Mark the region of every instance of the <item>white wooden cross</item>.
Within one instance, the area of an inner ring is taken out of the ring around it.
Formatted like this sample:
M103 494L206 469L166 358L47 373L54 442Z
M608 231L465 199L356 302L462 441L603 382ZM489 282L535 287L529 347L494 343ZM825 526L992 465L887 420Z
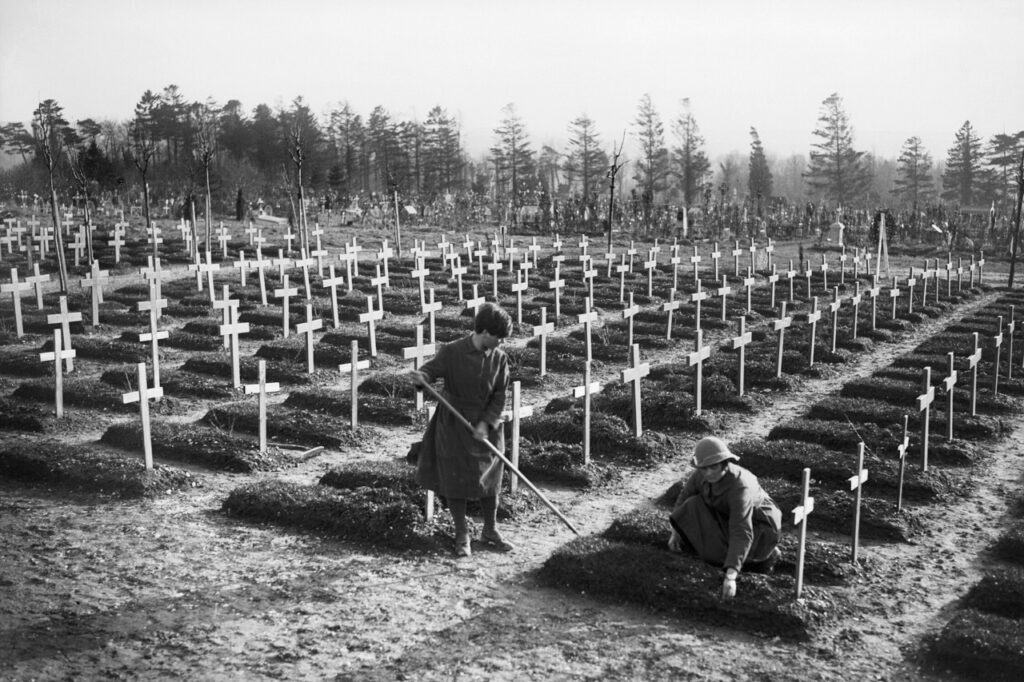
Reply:
M896 319L897 313L897 304L898 298L901 294L900 290L897 283L897 277L892 277L892 288L888 291L892 304L892 319Z
M150 291L150 301L142 301L137 304L140 312L149 312L149 332L139 334L139 343L151 343L151 354L153 366L154 387L160 387L159 356L158 342L169 337L168 330L158 330L158 321L161 309L167 306L167 299L158 299L155 283L151 281L149 285Z
M230 306L225 309L228 319L225 324L220 325L219 330L220 335L224 336L230 348L232 367L233 388L241 387L240 366L240 343L239 334L250 333L250 323L243 323L238 321L238 306Z
M554 324L557 326L560 316L560 294L561 290L565 285L565 280L560 278L560 271L559 264L556 260L555 266L554 279L548 284L549 288L554 290L555 314Z
M161 230L155 220L151 225L150 233L147 239L147 245L156 245L157 247L164 242L164 240L161 234Z
M286 338L290 335L290 297L297 296L299 292L297 287L289 287L289 279L286 273L282 280L282 287L274 290L274 298L282 299L283 323L283 337Z
M290 253L294 250L293 247L293 243L296 238L296 235L292 233L290 224L288 225L286 233L283 238L287 241L287 252Z
M800 531L796 571L795 598L800 599L802 593L804 572L804 563L806 552L806 541L807 519L814 509L814 498L809 495L810 468L803 468L802 481L801 504L793 510L793 523L800 526Z
M962 290L962 285L964 270L963 261L963 257L958 257L957 278L957 285L958 295ZM952 296L949 293L948 296Z
M343 283L344 279L340 276L336 276L334 263L328 264L329 278L321 278L321 287L329 290L331 302L333 323L335 329L339 328L340 324L338 308L337 290L337 286Z
M607 272L606 277L611 280L613 270L616 260L616 254L613 248L609 248L607 253L604 254L605 258L605 264L607 268Z
M358 340L351 340L351 362L338 365L339 373L343 376L348 372L350 376L351 429L356 430L358 423L358 372L362 369L369 369L370 365L370 360L358 361Z
M634 316L640 312L640 306L634 304L634 295L632 290L629 295L629 300L628 305L622 312L622 319L628 320L628 334L627 347L633 347L634 325Z
M839 296L839 287L835 286L833 292L833 299L828 305L828 310L831 315L831 352L836 353L837 343L838 317L841 302Z
M540 324L533 326L532 333L532 337L539 337L540 362L539 375L542 377L546 376L547 371L546 366L546 355L547 335L554 332L554 324L547 322L546 306L542 306L540 310Z
M492 262L487 265L487 270L492 273L493 297L495 301L499 301L498 284L498 272L503 269L503 264L498 259L497 252L495 252Z
M980 286L984 284L984 266L986 261L984 255L984 251L980 249L979 254L979 258L977 264L979 275L978 282Z
M975 261L975 257L972 253L969 269L969 288L972 289L974 288L974 277L977 266Z
M776 377L781 378L782 374L782 370L784 343L784 337L785 329L791 326L792 322L792 317L786 315L786 301L781 302L780 316L778 320L773 321L773 330L778 332L777 365L777 370Z
M62 337L60 329L55 329L53 333L53 351L40 353L39 357L41 362L54 362L55 388L55 412L57 419L62 418L64 413L63 404L63 372L62 361L68 360L75 357L76 353L75 349L62 350Z
M908 314L913 313L914 288L917 283L917 279L913 275L913 267L910 268L910 273L905 281L905 283L908 288Z
M242 231L248 235L248 240L249 246L255 246L254 238L257 233L257 229L253 225L252 221L248 221L248 227Z
M856 473L848 479L851 491L855 491L854 519L852 539L852 546L851 561L856 564L858 560L860 522L861 514L862 489L863 485L868 479L868 470L864 468L864 454L865 444L862 442L858 442L858 456Z
M672 337L673 319L674 312L681 307L682 301L676 299L676 289L674 288L670 290L668 301L667 301L662 305L661 310L668 313L667 324L666 339L670 341Z
M563 245L563 243L560 239L558 233L556 233L555 238L552 243L552 249L556 254L560 252Z
M477 259L478 263L478 273L481 280L484 276L484 267L483 260L486 255L489 252L478 243L478 248L473 251L473 256Z
M220 300L215 298L212 304L213 310L222 310L222 324L229 324L230 318L229 310L232 308L238 308L239 304L239 300L230 298L229 285L225 284L222 287L223 296ZM225 349L229 348L229 340L226 336L223 340L223 346Z
M573 397L576 398L584 397L583 450L583 456L585 465L590 463L590 456L591 452L590 443L591 405L591 395L601 392L603 387L600 383L591 381L591 360L585 361L584 382L582 386L573 387Z
M1009 320L1006 331L1008 347L1008 357L1007 380L1012 380L1012 373L1014 357L1013 344L1013 337L1016 327L1016 323L1014 317L1014 305L1009 305Z
M159 257L155 258L151 255L147 256L147 266L139 269L139 273L142 275L142 279L155 287L156 293L156 298L162 298L162 267ZM162 318L162 310L157 310L157 317Z
M585 357L588 362L592 360L592 345L591 338L592 326L598 319L597 313L591 309L592 301L589 297L585 299L584 312L578 315L578 323L584 324L584 331L586 351Z
M116 224L113 233L112 238L108 240L108 246L114 247L115 255L115 265L121 261L121 247L126 245L126 243L124 239L125 233L118 230Z
M473 294L472 298L465 300L465 309L473 309L474 319L480 307L485 301L485 297L479 295L479 286L475 282L472 286Z
M535 268L528 255L526 255L519 265L518 272L522 272L524 282L529 286L530 271Z
M827 276L829 268L827 261L826 253L821 255L822 261L820 268L822 274L823 282L823 290L827 292L829 290Z
M673 269L673 289L678 289L678 269L681 262L681 258L678 253L679 248L679 244L674 244L671 248L671 254L669 262ZM695 264L695 282L699 280L699 276L697 274L697 264ZM609 270L608 277L611 278L611 263L609 260Z
M814 362L815 347L816 341L816 327L817 323L821 318L822 313L818 308L818 297L812 297L812 307L811 311L808 315L807 321L811 328L810 337L809 362L809 366L813 366Z
M245 250L244 249L239 249L238 258L232 265L233 268L238 269L240 276L240 286L244 288L247 286L247 272L254 267L253 262L245 259Z
M300 258L293 260L293 266L301 268L303 274L303 278L305 297L307 301L312 300L312 293L310 281L309 268L316 264L316 260L308 255L306 249L300 249ZM379 262L378 264L378 276L379 274Z
M625 251L628 258L628 272L631 273L633 272L633 261L638 252L635 246L633 241L631 239L629 248Z
M12 297L15 317L16 331L19 338L24 336L24 330L21 303L21 296L22 292L31 290L32 286L31 282L25 281L19 281L17 268L11 268L11 281L8 283L0 284L0 294L12 293Z
M228 244L230 240L230 233L221 220L217 234L218 240L222 248L222 260L227 260L228 256Z
M358 257L360 248L354 235L351 243L345 245L345 249L346 261L350 264L353 277L359 277L358 264Z
M922 471L928 471L928 444L930 413L930 406L934 400L935 396L935 389L931 384L931 368L926 366L923 370L922 384L923 393L917 397L917 407L918 411L923 413L922 418Z
M806 279L806 296L809 298L812 294L812 278L813 274L812 269L810 265L810 261L806 260L804 263L804 275Z
M521 381L514 381L512 385L512 409L503 411L501 416L504 421L510 421L512 425L511 450L510 460L514 468L518 470L519 462L520 426L521 418L532 416L534 411L532 406L523 406L521 398ZM510 472L510 490L514 495L518 489L518 476Z
M37 305L38 310L43 310L44 306L42 286L43 282L49 282L51 278L50 274L40 274L39 263L37 262L32 265L34 275L26 277L25 281L34 287L36 295Z
M744 396L745 372L745 347L752 342L752 333L745 330L745 316L738 316L738 325L739 331L738 336L731 339L732 349L739 349L738 377L738 396Z
M871 329L872 331L876 330L877 314L877 299L881 293L881 288L878 282L877 274L872 277L872 285L866 292L871 300Z
M74 264L76 268L80 266L80 261L86 246L86 240L84 230L84 224L78 233L77 231L73 241L74 257Z
M621 261L620 265L616 266L616 271L620 276L620 302L625 302L625 292L624 285L626 273L631 271L631 267L627 264L626 260L627 256L624 252L621 256Z
M421 305L425 303L425 279L429 274L429 269L426 267L424 258L421 256L417 256L417 267L414 267L410 272L411 277L418 280L418 285L420 297Z
M770 275L768 276L768 280L770 287L770 308L774 310L776 303L776 286L780 278L775 264L770 265Z
M857 339L857 329L859 313L859 306L862 300L861 288L861 284L858 279L855 283L855 292L853 297L851 297L850 302L853 308L852 330L851 339Z
M653 274L657 265L656 255L652 250L649 255L649 259L643 262L643 267L647 271L648 289L647 297L653 297ZM591 281L591 296L593 296L593 287Z
M1004 340L1003 329L1003 315L998 316L998 332L993 338L995 356L993 384L993 395L998 394L1001 359L1001 348Z
M947 442L953 442L954 406L954 388L958 379L958 373L955 368L955 357L953 352L948 353L948 376L942 380L943 387L947 394L947 416L948 420L947 429Z
M196 270L200 274L205 274L209 291L211 304L215 301L214 277L214 273L220 270L220 263L214 264L212 261L212 255L208 250L205 254L205 263L198 265ZM202 285L198 288L202 291Z
M737 278L740 277L740 265L739 263L740 257L743 253L743 250L740 246L740 241L735 239L735 246L731 253L734 258L734 274Z
M766 269L775 271L772 267L772 255L775 250L775 245L772 239L768 238L768 243L764 249L767 258Z
M323 328L323 320L319 318L315 319L313 317L312 304L306 303L306 321L296 325L296 332L299 334L305 334L306 338L305 342L307 359L307 373L313 374L315 370L314 353L314 332Z
M841 247L841 253L838 259L840 263L840 286L845 285L846 261L847 263L848 257L846 251L846 247L844 243Z
M581 272L584 286L588 289L590 298L594 299L594 280L599 272L592 267L592 260L588 255L588 259Z
M261 305L266 306L268 305L265 270L266 268L271 266L271 262L263 258L262 251L258 249L256 260L250 261L253 269L257 270L259 284L261 297Z
M259 431L259 451L264 454L267 450L267 394L280 391L280 384L276 382L267 383L266 378L266 361L261 358L258 362L258 384L246 384L243 389L245 394L258 394Z
M719 261L723 253L719 249L718 242L715 242L713 249L710 255L713 263L713 278L716 282L719 278Z
M60 325L63 337L63 346L67 351L72 349L70 329L70 322L82 322L82 316L80 312L69 312L68 309L67 297L62 294L59 298L60 313L50 314L47 315L47 325ZM72 357L75 356L70 356L65 359L67 372L70 372L74 369Z
M428 319L430 339L431 344L436 343L436 327L435 314L441 311L443 306L442 301L435 301L435 292L432 286L428 293L428 302L421 306L421 314L427 315Z
M324 249L322 245L321 238L325 231L316 223L315 228L310 234L316 238L316 248L309 254L317 260L317 274L322 276L324 268L324 259L330 255L328 250ZM385 263L385 269L387 267Z
M701 302L709 298L709 293L704 291L700 280L697 280L697 290L690 295L690 302L695 304L695 326L698 331L701 327Z
M539 266L538 259L538 255L541 249L537 242L537 238L533 236L531 245L527 247L527 249L532 257L533 266L536 270Z
M367 296L367 312L359 314L359 322L367 324L371 359L377 357L376 331L375 326L376 321L382 320L384 314L382 309L375 310L373 306L373 296Z
M631 344L630 361L629 368L621 371L620 375L622 383L632 383L632 394L634 434L636 438L640 438L643 432L642 425L642 408L640 379L650 374L650 363L640 363L640 348L638 344Z
M724 323L727 319L727 298L732 290L727 283L727 278L724 274L722 277L722 286L714 291L721 299L721 319Z
M972 371L971 408L971 415L976 417L977 386L978 370L978 366L982 356L982 350L980 346L980 339L978 331L973 333L974 349L972 354L967 357L969 367Z
M522 271L516 271L517 282L512 285L512 291L517 295L517 324L522 326L522 299L523 293L527 288L527 282L523 281Z
M140 403L140 415L142 424L144 451L145 465L146 471L153 470L153 457L149 405L149 399L158 400L163 397L163 388L159 386L149 388L147 384L146 365L143 361L137 365L137 380L138 390L122 394L123 405L136 402Z
M789 259L789 269L785 272L789 283L789 303L794 303L795 297L795 293L794 291L795 287L794 282L798 272L793 266L793 260Z
M423 339L423 325L416 325L416 346L403 348L403 356L405 360L413 359L413 369L418 372L428 356L434 355L436 351L436 347L434 343L424 344ZM422 410L424 403L422 390L416 389L416 410Z
M750 260L749 271L756 271L756 255L758 248L753 238L751 238L750 243L748 249L750 256Z
M756 279L753 274L753 268L748 267L747 277L742 280L742 284L746 289L746 296L747 300L746 313L752 312L752 289L755 285Z
M908 431L908 415L903 415L903 434L901 442L897 447L899 463L898 491L897 506L897 512L902 511L903 491L905 476L906 463L910 442Z
M384 286L390 289L389 268L389 259L394 256L394 251L388 244L388 240L384 239L380 248L376 255L376 257L379 263L383 263Z
M687 362L690 367L696 365L695 384L695 403L696 405L695 414L699 416L702 412L702 395L703 361L709 358L711 347L703 345L703 331L698 329L696 333L694 352L689 353L687 357Z

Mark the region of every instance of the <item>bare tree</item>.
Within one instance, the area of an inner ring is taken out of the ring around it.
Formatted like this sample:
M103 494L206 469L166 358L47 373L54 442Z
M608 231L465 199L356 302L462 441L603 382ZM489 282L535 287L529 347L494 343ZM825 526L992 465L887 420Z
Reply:
M155 112L160 103L159 97L147 89L135 107L134 118L129 124L129 143L125 150L125 155L140 173L143 193L143 213L147 231L151 229L151 225L148 176L157 145ZM155 239L153 244L154 258L158 256L158 245Z
M54 230L55 248L58 264L60 289L63 294L68 294L68 276L63 237L54 181L66 144L74 139L74 133L67 120L63 118L62 108L54 99L47 99L39 104L33 114L32 127L37 155L44 163L48 177L49 200Z
M204 103L196 103L192 105L190 115L195 140L192 154L204 173L205 191L205 249L208 254L211 250L212 232L212 221L211 208L212 198L210 176L210 169L217 152L218 130L217 105L209 100Z

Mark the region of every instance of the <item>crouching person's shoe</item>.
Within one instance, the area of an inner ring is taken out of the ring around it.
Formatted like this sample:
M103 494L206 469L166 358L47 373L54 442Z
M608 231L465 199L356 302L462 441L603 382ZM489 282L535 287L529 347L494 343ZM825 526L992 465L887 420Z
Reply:
M763 560L755 562L748 562L745 566L745 570L757 573L771 573L782 556L781 550L776 546L769 555Z
M472 556L471 541L467 533L464 535L457 535L456 537L454 549L454 554L456 558L468 558Z
M506 541L496 529L485 529L481 535L482 542L488 547L496 551L503 552L509 552L515 549L514 545Z

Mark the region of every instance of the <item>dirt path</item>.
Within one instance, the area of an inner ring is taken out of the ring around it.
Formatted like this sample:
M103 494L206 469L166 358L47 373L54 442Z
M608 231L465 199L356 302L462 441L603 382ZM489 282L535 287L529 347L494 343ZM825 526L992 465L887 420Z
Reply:
M212 679L476 679L484 677L546 679L608 679L669 678L722 680L929 679L908 656L924 633L944 623L949 605L981 574L980 552L999 532L987 519L1002 517L1010 479L982 476L973 495L948 505L936 505L929 535L916 545L869 545L863 551L883 567L875 581L854 585L864 612L808 646L749 636L538 587L533 575L551 553L573 537L569 530L542 511L507 532L520 548L508 556L479 550L470 562L457 562L445 554L382 553L315 536L231 521L217 511L229 491L252 476L204 473L204 488L150 502L114 502L0 485L0 534L5 544L0 571L0 679L185 678ZM831 377L809 381L798 390L778 395L757 415L737 417L730 425L729 439L765 435L772 425L796 414L854 377L868 375L949 323L949 318L922 324L896 344L881 344ZM552 489L551 497L585 534L601 532L612 519L645 503L683 473L677 464L630 475L616 488L589 494ZM383 457L368 444L363 452L325 455L285 475L309 483L329 468L354 457ZM420 434L417 428L388 429L389 456L397 456ZM1014 446L1006 441L993 447L993 472L1009 466ZM957 311L960 317L992 300L990 294ZM536 394L537 405L565 387ZM679 439L687 452L693 439Z

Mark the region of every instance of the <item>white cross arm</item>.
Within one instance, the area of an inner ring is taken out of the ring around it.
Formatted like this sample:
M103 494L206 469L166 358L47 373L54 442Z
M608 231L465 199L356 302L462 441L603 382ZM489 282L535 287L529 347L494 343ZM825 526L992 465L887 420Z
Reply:
M533 416L534 412L533 406L521 406L519 410L519 416L522 418ZM501 420L508 422L514 420L514 414L513 410L504 410L501 414Z
M947 392L953 389L957 382L958 378L958 372L954 369L949 376L943 379L943 386Z
M918 410L922 411L931 405L934 400L935 392L934 387L929 387L929 389L923 394L917 397Z
M849 477L850 489L851 491L856 489L868 480L868 469L861 469L860 474Z
M147 342L152 341L154 337L151 332L139 333L139 342ZM157 332L155 338L158 340L169 339L169 332L166 330L162 330ZM221 333L224 334L223 330Z
M710 356L711 346L703 346L699 351L695 351L688 354L688 365L692 366L703 360L707 360Z
M436 353L436 348L435 344L423 344L425 345L403 348L403 355L404 359L408 359L421 358L427 355L432 355Z
M146 390L146 399L162 398L164 394L163 387L153 387ZM133 391L122 395L123 404L138 402L140 399L140 391Z
M798 506L793 511L794 525L801 523L808 515L814 511L814 497L808 497L805 505Z
M629 382L649 375L650 371L650 367L649 363L645 363L637 367L625 369L620 371L620 378L622 382Z
M76 357L78 352L74 349L62 349L60 352L60 359L63 360ZM51 361L55 361L56 359L54 350L53 351L40 353L40 362Z
M268 382L263 385L266 393L278 392L280 390L280 386L279 382ZM246 384L244 387L244 394L252 394L260 392L260 384Z
M578 386L573 388L573 397L576 398L583 397L586 393L587 386ZM589 389L591 394L602 392L603 387L599 382L592 382Z

